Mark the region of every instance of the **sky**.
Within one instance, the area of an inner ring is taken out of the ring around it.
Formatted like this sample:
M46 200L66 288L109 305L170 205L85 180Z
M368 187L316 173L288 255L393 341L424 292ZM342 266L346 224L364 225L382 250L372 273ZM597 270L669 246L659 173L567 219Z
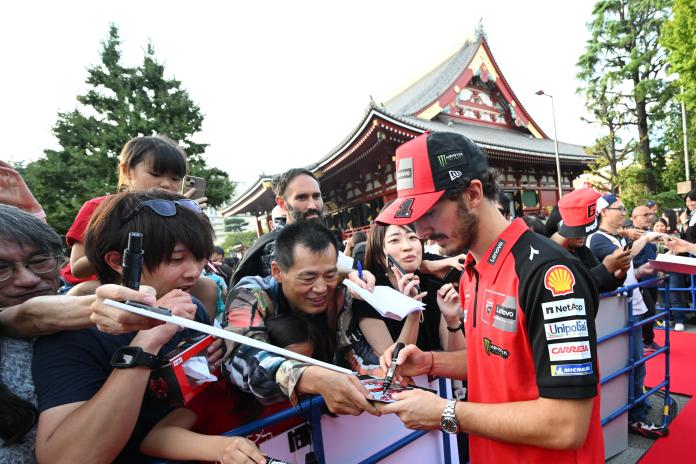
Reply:
M594 1L509 1L486 2L433 0L331 1L283 1L245 2L126 0L111 3L79 1L55 2L26 0L21 2L5 2L0 8L0 103L0 128L4 136L2 160L30 161L41 157L45 148L58 148L51 131L59 113L77 108L76 96L86 90L87 67L99 63L99 50L112 21L120 30L124 65L139 65L150 40L167 76L178 78L205 115L203 129L193 140L210 144L206 153L209 164L226 170L242 191L262 173L275 174L292 167L308 165L330 152L361 120L372 96L376 102L385 102L458 50L482 20L494 57L515 94L542 129L553 139L551 99L533 94L540 89L554 96L558 137L561 141L590 146L600 134L599 129L580 120L586 114L582 97L577 94L576 64L585 47Z

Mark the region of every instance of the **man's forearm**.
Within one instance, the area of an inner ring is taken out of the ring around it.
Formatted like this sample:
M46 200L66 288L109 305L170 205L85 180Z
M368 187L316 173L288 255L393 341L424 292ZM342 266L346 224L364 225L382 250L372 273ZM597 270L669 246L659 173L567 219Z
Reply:
M456 408L456 415L462 429L467 432L493 439L512 443L529 445L552 449L574 449L583 445L588 430L592 412L594 398L571 400L540 398L536 400L519 402L490 404L458 402Z
M90 319L91 305L96 299L95 295L77 297L52 295L32 298L19 305L6 308L0 311L0 333L4 336L19 338L29 338L66 330L78 330L92 325Z
M437 352L432 352L433 359L433 363L428 374L434 375L440 377L444 377L465 380L467 379L467 369L466 350L461 350L459 351Z

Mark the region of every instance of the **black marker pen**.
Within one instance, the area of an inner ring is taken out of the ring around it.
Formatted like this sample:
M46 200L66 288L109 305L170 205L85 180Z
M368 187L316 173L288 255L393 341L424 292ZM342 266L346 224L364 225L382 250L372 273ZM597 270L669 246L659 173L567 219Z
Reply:
M138 290L140 286L140 280L144 255L142 244L143 235L138 232L129 232L128 247L123 251L122 268L122 285L131 289Z

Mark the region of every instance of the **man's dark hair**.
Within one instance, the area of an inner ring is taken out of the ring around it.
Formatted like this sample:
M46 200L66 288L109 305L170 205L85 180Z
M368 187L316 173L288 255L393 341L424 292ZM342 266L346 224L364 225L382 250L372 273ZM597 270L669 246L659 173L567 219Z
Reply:
M214 248L214 253L220 254L224 259L224 257L225 253L222 247L216 246Z
M326 341L321 331L314 320L310 317L305 316L303 313L290 313L277 315L268 319L265 323L266 330L270 343L276 346L285 348L289 345L307 342L311 344L313 349L312 357L326 361L330 361L330 359L326 359L325 345Z
M320 254L329 247L332 247L338 256L338 246L333 233L325 227L312 221L301 221L283 227L278 235L275 244L275 259L283 270L288 270L294 263L294 250L297 245L303 245L314 253Z
M485 174L479 179L482 184L484 196L490 201L497 201L499 188L496 180L498 176L497 170L489 167ZM450 200L458 200L462 193L466 191L471 184L472 180L464 176L460 178L457 186L447 189L442 198Z
M141 206L144 201L159 199L174 201L183 199L183 196L160 190L150 190L141 192L124 192L114 195L103 202L94 213L85 235L85 250L87 258L95 267L101 283L113 283L119 279L119 274L106 263L104 257L107 252L114 251L122 252L127 246L129 232L139 232L143 234L144 265L151 272L155 271L162 263L168 263L177 243L184 245L198 260L206 259L212 254L214 232L207 217L181 205L176 205L176 215L167 217L161 216L150 208ZM125 217L139 206L140 210L126 222L122 223Z
M544 235L547 237L550 237L555 234L558 230L558 225L562 218L561 217L560 211L557 205L554 206L549 215L546 222Z
M317 178L312 172L307 169L303 168L293 168L275 177L272 182L274 192L277 196L284 197L285 193L290 182L295 178L300 175L306 175L312 178L318 182Z
M538 217L534 215L526 215L522 217L522 218L527 226L534 232L541 235L545 235L545 225L543 221Z
M693 189L686 194L686 198L688 198L693 201L696 201L696 188L694 189Z
M38 253L47 254L53 256L63 256L62 242L59 236L52 227L28 213L13 206L5 205L0 205L0 242L14 242L18 245L31 247L36 249Z

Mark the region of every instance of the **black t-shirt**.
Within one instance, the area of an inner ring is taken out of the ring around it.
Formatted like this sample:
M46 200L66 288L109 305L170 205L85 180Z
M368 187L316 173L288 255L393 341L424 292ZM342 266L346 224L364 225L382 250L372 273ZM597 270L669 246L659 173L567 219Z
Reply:
M439 332L441 316L436 297L438 289L442 286L442 282L437 279L417 273L421 279L420 290L429 292L424 299L425 307L423 314L423 321L420 325L418 333L417 346L424 351L442 350ZM352 308L355 327L362 318L373 318L383 320L393 340L397 340L405 323L405 319L400 321L385 317L365 301L355 299ZM392 286L387 277L380 273L376 278L376 285Z
M75 331L66 331L39 338L35 343L32 365L32 371L40 412L62 405L90 400L104 385L112 370L110 362L115 351L120 347L129 345L137 333L132 333L115 336L101 332L94 327ZM139 452L139 445L152 427L170 412L171 408L161 401L156 399L149 389L146 390L140 412L131 437L114 462L121 463L134 463L147 462L151 459ZM187 329L177 333L160 351L159 354L165 354L174 349L181 340L199 332ZM196 320L208 324L209 320L205 308L195 299L197 306ZM138 401L142 391L132 391L134 401Z

